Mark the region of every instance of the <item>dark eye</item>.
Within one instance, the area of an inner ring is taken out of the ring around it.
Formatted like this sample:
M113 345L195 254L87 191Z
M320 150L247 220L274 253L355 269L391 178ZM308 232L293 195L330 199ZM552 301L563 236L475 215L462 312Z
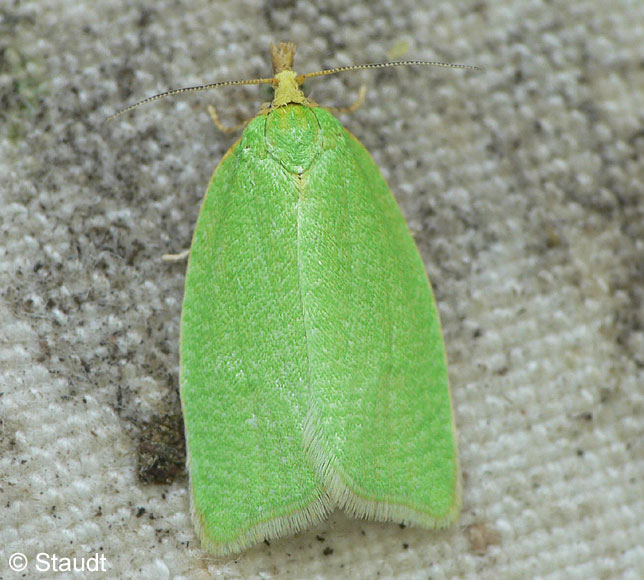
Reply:
M274 97L275 90L273 86L269 84L264 84L260 86L260 93L262 100L267 101L272 101Z
M307 98L310 95L311 91L311 84L307 81L306 81L299 87Z

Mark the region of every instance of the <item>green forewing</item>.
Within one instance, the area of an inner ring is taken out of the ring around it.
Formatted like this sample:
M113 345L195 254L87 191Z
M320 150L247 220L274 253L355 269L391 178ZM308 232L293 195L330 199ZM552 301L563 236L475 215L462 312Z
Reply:
M188 445L193 515L203 541L216 553L234 552L255 542L296 531L320 519L337 505L356 515L382 520L405 521L433 528L453 521L459 508L459 480L443 341L434 300L421 260L400 211L367 150L322 108L288 105L255 117L216 170L203 203L192 244L182 316L181 391Z

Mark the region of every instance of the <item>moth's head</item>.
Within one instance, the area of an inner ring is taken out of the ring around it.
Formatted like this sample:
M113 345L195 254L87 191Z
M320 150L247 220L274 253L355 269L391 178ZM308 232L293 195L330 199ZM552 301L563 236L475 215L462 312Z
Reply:
M273 85L274 93L273 99L271 103L271 108L283 106L291 103L295 103L310 106L314 105L313 101L307 98L301 88L305 78L292 70L294 57L295 45L290 42L283 42L276 45L270 44L270 52L274 73Z

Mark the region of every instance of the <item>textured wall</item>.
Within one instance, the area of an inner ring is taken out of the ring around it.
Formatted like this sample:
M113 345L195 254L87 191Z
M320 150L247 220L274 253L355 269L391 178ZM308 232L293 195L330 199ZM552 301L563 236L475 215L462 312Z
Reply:
M0 577L11 578L9 555L21 551L31 560L28 577L36 577L33 560L40 551L68 558L104 553L110 572L86 577L187 578L490 578L641 579L644 575L644 183L644 4L640 1L457 1L335 2L75 1L5 2L0 13ZM370 87L365 106L342 120L373 154L401 205L421 251L437 295L447 346L464 481L464 509L457 527L438 533L353 520L337 512L324 525L289 539L251 549L236 560L215 561L199 549L189 517L178 401L178 334L185 264L162 262L161 254L187 249L203 192L218 161L236 137L219 134L206 115L206 104L215 103L224 122L233 123L253 115L264 97L256 88L234 88L153 104L101 127L101 120L118 108L166 88L270 74L267 45L280 39L297 42L296 68L303 72L337 65L384 60L390 51L408 44L407 57L465 62L487 67L483 74L427 68L342 75L311 81L314 99L330 106L350 103L362 81Z

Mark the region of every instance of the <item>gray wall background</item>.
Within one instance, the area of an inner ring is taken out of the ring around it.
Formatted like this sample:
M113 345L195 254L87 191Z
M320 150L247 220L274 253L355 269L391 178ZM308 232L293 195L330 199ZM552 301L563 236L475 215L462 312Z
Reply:
M20 551L32 561L40 551L68 558L104 553L110 570L91 578L485 578L640 579L644 573L644 131L644 4L640 1L564 0L333 2L161 0L149 1L3 2L0 17L0 576L13 579L8 556ZM216 164L237 137L219 134L208 118L206 104L215 103L223 120L231 124L252 116L264 99L256 88L234 88L153 104L101 127L102 119L122 106L170 87L270 75L267 46L282 39L296 42L298 71L383 60L406 44L406 57L478 64L487 70L475 74L439 69L409 69L342 75L312 81L314 99L326 105L348 104L363 81L370 87L364 107L341 120L371 152L399 201L420 249L437 296L447 345L464 483L464 508L457 526L441 533L354 520L338 513L314 529L219 562L200 550L189 517L178 398L178 341L185 263L163 263L160 255L188 248L201 199Z

